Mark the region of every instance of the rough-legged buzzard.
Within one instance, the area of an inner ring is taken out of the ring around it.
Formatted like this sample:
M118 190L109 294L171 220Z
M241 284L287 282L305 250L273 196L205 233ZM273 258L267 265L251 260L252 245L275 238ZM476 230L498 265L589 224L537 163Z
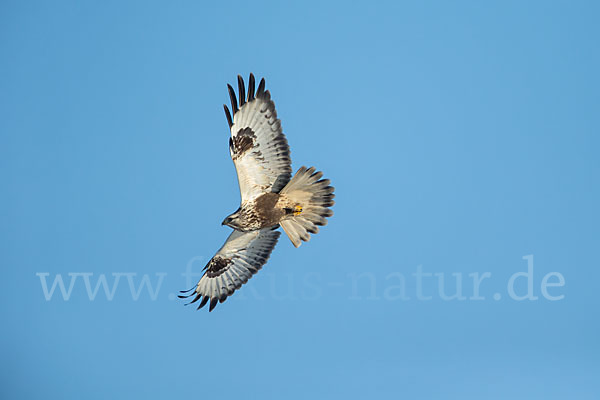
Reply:
M295 247L299 247L302 241L309 241L310 235L318 233L318 226L326 225L328 217L334 215L330 208L334 203L334 190L328 179L322 179L322 173L312 168L301 167L292 178L290 151L272 100L262 78L255 92L255 77L250 73L247 96L243 79L238 75L239 103L233 88L228 85L233 117L228 107L224 104L225 113L231 132L229 143L230 154L236 168L241 195L241 206L221 223L234 229L223 246L205 267L205 272L196 286L185 293L192 292L182 297L195 296L191 304L201 299L198 309L210 302L209 311L213 310L217 303L224 301L252 277L267 261L281 234L276 229L281 226Z

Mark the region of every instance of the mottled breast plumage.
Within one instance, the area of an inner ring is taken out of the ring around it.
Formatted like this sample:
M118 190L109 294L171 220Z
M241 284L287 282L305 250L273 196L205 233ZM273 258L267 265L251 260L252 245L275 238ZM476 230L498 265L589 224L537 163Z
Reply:
M278 225L281 219L285 216L285 211L277 205L281 197L278 193L268 192L258 197L254 200L246 203L242 207L239 223L245 229L249 230L266 228Z

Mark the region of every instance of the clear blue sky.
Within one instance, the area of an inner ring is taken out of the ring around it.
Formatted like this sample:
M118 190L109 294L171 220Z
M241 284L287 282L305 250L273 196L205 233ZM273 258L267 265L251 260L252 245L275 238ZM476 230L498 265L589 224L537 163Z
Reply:
M304 399L312 398L595 399L600 397L599 299L600 195L600 50L600 8L596 2L382 2L376 5L352 2L146 2L3 2L0 6L0 141L1 189L0 259L2 267L0 397L15 399L197 398ZM196 275L231 232L219 222L239 205L235 170L227 152L228 130L222 106L228 99L225 85L250 72L265 76L291 147L294 170L304 164L319 167L336 187L335 214L329 225L298 250L283 236L267 266L238 293L211 313L185 306L172 295L187 286L186 265ZM108 298L101 286L92 301L89 294L103 276L114 291ZM64 300L59 286L48 292L59 277L70 291Z

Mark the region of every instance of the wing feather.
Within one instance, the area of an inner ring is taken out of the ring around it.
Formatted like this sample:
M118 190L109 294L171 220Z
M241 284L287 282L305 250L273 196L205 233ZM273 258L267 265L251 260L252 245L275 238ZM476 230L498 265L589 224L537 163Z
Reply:
M260 270L269 258L276 244L281 233L270 228L247 232L233 231L224 244L207 264L205 268L205 272L190 295L181 297L189 297L196 295L191 304L202 298L198 310L210 301L209 311L212 311L218 302L223 302Z
M235 92L230 84L228 87L233 115L232 121L228 110L225 106L227 119L231 130L230 153L237 171L242 203L252 200L266 192L279 192L291 178L291 161L289 147L276 112L275 105L271 98L269 91L265 91L265 80L261 79L256 93L254 93L255 80L253 74L250 74L247 97L245 91L243 79L238 75L239 107ZM244 102L246 97L248 101Z

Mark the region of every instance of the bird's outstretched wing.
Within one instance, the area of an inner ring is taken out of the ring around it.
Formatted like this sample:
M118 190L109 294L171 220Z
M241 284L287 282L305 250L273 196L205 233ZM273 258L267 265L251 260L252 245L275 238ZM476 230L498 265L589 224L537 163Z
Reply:
M223 105L231 133L231 137L229 143L230 153L237 171L242 203L253 199L266 192L279 192L291 178L291 161L289 147L276 112L274 103L271 99L269 91L265 91L265 82L262 78L255 93L255 80L253 74L250 74L247 96L243 79L238 74L239 103L232 85L228 85L233 114L233 118L227 106Z
M223 302L261 269L267 261L279 238L280 232L269 228L247 232L233 231L225 243L205 267L205 272L190 295L178 296L184 298L196 295L190 304L202 299L198 307L199 310L210 301L209 311L212 311L218 302Z

